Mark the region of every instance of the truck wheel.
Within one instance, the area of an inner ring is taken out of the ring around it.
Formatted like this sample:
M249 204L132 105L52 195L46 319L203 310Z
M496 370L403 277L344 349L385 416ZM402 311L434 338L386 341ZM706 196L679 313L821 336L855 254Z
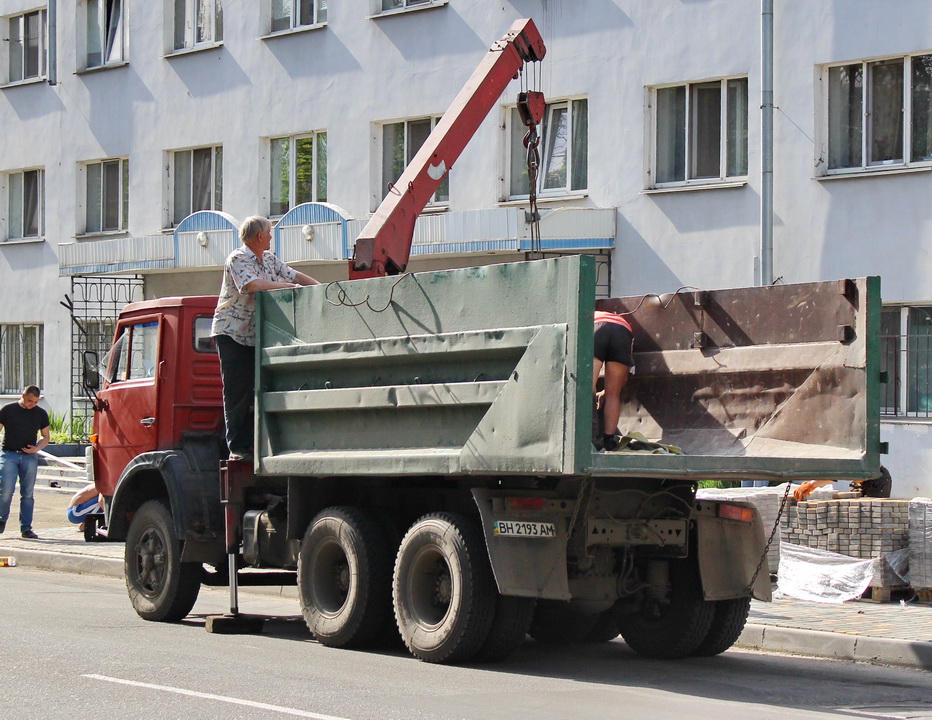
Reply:
M667 659L687 657L695 651L709 634L714 612L714 603L705 601L702 597L698 570L692 562L670 562L670 578L671 590L667 597L662 600L647 598L637 612L618 616L620 633L631 649L645 657Z
M361 509L350 507L331 507L320 512L306 532L298 559L298 591L304 617L308 627L321 644L332 647L349 647L367 644L383 634L391 619L391 557L388 545L377 521Z
M488 637L494 616L497 594L480 527L477 522L466 516L450 513L438 513L424 516L409 529L401 543L394 569L393 594L395 615L401 637L412 654L424 661L440 663L462 662L471 659L482 647Z
M193 607L199 594L202 565L195 562L181 562L181 543L177 536L169 507L164 500L150 500L141 506L130 523L125 544L124 559L124 574L130 600L138 615L146 620L172 622L183 619Z
M503 660L509 656L523 644L533 619L536 603L536 598L505 596L498 594L493 623L485 642L473 659L480 662L494 662Z
M584 613L571 606L568 602L555 600L539 600L529 633L536 641L546 644L561 645L582 642L595 626L600 615Z
M750 610L750 597L726 600L714 601L714 614L711 627L708 634L692 655L702 657L710 657L721 653L727 650L736 642L744 628Z

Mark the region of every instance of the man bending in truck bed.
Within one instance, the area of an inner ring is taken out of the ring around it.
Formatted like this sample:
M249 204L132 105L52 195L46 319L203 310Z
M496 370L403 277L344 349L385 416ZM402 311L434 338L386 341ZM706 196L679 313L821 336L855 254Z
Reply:
M269 219L254 216L246 219L240 229L239 236L243 245L232 252L225 261L221 290L210 333L216 344L220 358L226 438L231 460L251 460L253 449L253 423L256 328L255 323L255 291L288 288L319 284L314 278L297 271L285 264L270 251L272 226Z
M628 381L629 375L634 366L633 353L633 342L634 338L632 328L625 318L614 313L603 311L596 311L594 317L594 366L593 389L595 393L599 377L604 367L604 386L602 391L597 394L597 408L603 410L603 450L613 451L618 449L618 424L621 412L621 394Z

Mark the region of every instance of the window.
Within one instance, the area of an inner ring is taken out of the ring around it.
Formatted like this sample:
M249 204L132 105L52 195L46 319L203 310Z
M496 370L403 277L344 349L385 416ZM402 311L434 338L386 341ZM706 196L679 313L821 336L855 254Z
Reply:
M396 182L407 165L425 142L439 118L425 118L386 124L383 127L382 163L382 196L387 195L390 186ZM449 175L445 175L431 199L431 203L449 203Z
M271 31L276 32L323 23L327 22L327 0L271 0Z
M106 368L106 375L108 382L113 383L128 380L153 378L157 366L158 322L148 321L126 327L100 363Z
M203 210L222 210L222 146L215 146L174 152L173 162L174 174L173 211L173 223L177 224L191 213Z
M887 372L888 382L882 388L881 411L882 415L932 418L932 306L883 308L881 319L881 370Z
M44 386L43 375L43 326L39 324L0 324L0 392L9 395L19 395L26 386L33 384L40 386Z
M213 319L213 315L197 316L194 321L193 332L193 345L196 352L217 354L216 345L211 335L211 331Z
M206 44L210 45L221 42L223 38L223 0L172 0L174 4L174 24L173 47L176 51Z
M584 99L547 103L542 123L538 130L540 138L539 150L540 158L537 192L542 195L551 194L562 195L570 192L585 190L588 186L588 101ZM529 180L527 164L527 152L523 140L527 130L520 119L517 108L512 108L510 121L511 131L510 154L510 196L529 196Z
M47 19L46 10L43 9L8 18L8 37L9 47L8 82L12 83L44 77L46 73L47 51Z
M86 49L85 68L91 68L123 63L125 57L125 31L124 4L123 0L85 0L86 26Z
M382 11L387 11L415 7L421 5L427 5L432 4L435 0L381 0L381 7Z
M95 163L90 163L85 166L86 178L86 215L85 234L126 230L128 226L128 158L107 160Z
M307 135L274 138L270 139L270 157L271 161L270 184L270 216L281 216L297 205L307 202L325 202L327 198L327 133L321 132Z
M873 61L868 61L828 67L823 77L827 77L827 106L828 172L848 172L932 162L932 55L917 55Z
M656 88L652 89L650 103L653 111L654 145L652 168L653 186L696 183L725 182L748 175L748 78L726 78L718 80Z
M7 174L9 220L8 239L40 238L44 230L44 175L41 169L31 169Z

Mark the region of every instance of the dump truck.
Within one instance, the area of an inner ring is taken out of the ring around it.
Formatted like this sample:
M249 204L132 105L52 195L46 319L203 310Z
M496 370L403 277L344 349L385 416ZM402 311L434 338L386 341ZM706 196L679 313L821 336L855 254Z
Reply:
M620 430L651 440L641 451L601 452L593 446L593 311L596 305L594 262L585 256L402 275L258 294L255 461L225 462L219 364L208 334L215 298L166 298L127 305L98 385L92 476L106 499L108 538L125 542L125 578L133 606L144 619L176 621L191 611L201 584L296 582L306 624L323 645L365 647L399 634L413 655L427 661L444 662L504 658L529 634L543 643L622 637L637 652L654 658L717 654L734 644L748 615L750 598L770 599L765 532L752 505L695 499L701 480L865 478L879 476L879 283L877 278L599 300L599 307L627 313L634 329L636 370L626 388Z
M855 479L879 476L879 281L875 278L596 300L594 259L581 256L418 273L406 272L415 219L513 76L546 52L533 21L521 19L492 48L358 238L345 282L257 293L255 455L250 462L226 460L219 363L209 332L216 297L165 298L130 304L118 317L114 346L104 359L85 353L86 385L95 405L90 474L105 499L107 538L125 542L124 571L132 607L144 619L174 622L191 611L203 583L230 586L232 620L237 618L239 585L296 582L303 616L319 643L335 647L376 646L400 637L413 656L433 663L504 659L529 636L542 643L603 642L619 636L641 655L662 658L715 655L729 648L741 634L752 598L769 600L768 535L750 504L696 499L700 481ZM622 452L602 452L593 443L593 312L597 308L626 314L634 330L636 371L626 386L620 428L630 438ZM518 97L532 178L544 96L531 89Z

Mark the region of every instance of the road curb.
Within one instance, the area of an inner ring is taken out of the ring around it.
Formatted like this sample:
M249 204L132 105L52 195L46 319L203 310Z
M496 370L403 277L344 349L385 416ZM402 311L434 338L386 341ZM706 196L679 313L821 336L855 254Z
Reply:
M21 547L0 546L0 555L11 556L15 557L17 565L33 567L61 572L103 575L117 577L123 577L123 565L122 560L113 558L104 558L91 555L58 552L36 549L29 549Z
M932 671L932 643L810 630L748 623L735 645L735 648L848 661L900 666Z

